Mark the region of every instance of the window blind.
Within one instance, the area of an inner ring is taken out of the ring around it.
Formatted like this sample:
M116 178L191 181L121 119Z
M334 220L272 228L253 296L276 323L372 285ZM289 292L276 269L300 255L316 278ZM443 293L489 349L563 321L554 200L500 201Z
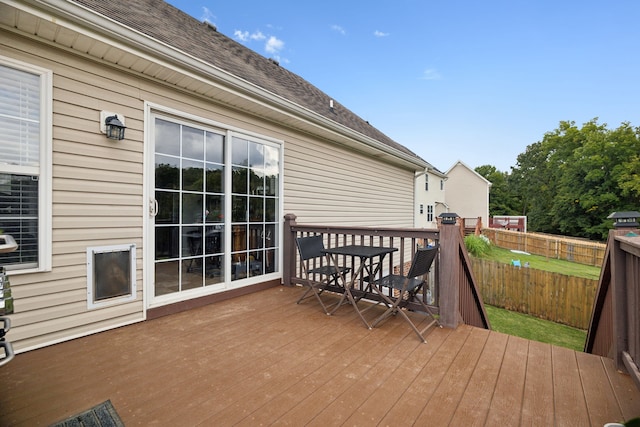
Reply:
M39 166L40 130L40 76L5 66L0 66L0 127L3 131L0 135L0 149L1 154L0 163L24 166Z
M0 254L0 265L10 267L17 264L22 268L36 267L38 263L39 221L38 222L40 157L41 95L41 76L33 73L0 64L0 141L0 230L7 234L11 234L19 245L17 250L10 253Z

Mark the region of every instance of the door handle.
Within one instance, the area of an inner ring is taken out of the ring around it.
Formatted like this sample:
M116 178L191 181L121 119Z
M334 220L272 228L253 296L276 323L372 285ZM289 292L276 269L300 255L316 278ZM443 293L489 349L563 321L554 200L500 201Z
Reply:
M149 202L149 212L150 216L155 217L157 216L158 212L158 201L155 199L150 199Z

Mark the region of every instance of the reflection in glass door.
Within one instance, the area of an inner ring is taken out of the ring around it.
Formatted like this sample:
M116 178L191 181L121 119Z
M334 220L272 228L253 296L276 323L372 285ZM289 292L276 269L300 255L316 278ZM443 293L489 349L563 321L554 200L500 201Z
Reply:
M157 213L155 219L155 296L159 296L212 285L224 281L224 163L224 135L156 118L155 123L155 197L157 204Z
M261 275L277 271L278 224L279 158L279 149L242 138L233 137L231 147L232 179L231 177L232 205L231 221L232 225L231 270L232 280Z

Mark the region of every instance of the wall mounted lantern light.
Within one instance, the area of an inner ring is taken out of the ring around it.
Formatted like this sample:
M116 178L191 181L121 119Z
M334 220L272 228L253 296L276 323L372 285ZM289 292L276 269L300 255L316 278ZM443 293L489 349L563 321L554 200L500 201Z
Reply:
M125 129L126 129L124 116L118 114L105 111L101 111L100 116L100 122L101 132L106 134L109 139L120 140L124 139L125 135Z

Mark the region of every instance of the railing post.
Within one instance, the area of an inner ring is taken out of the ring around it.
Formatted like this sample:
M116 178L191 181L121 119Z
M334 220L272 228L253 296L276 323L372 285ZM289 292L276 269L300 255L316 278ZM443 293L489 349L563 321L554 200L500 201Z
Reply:
M615 236L622 234L619 230L610 230L609 235L611 269L612 303L613 325L613 354L615 365L618 370L625 371L623 356L623 352L628 350L629 346L628 333L628 324L630 320L627 309L627 282L626 274L625 255L620 246L620 242L615 239Z
M291 286L291 278L295 276L295 265L296 255L295 240L295 232L291 230L292 226L296 225L296 221L297 215L290 213L284 216L283 245L283 285Z
M460 263L459 244L459 226L456 224L442 224L440 227L440 255L439 278L439 285L440 299L439 304L440 322L443 326L455 329L461 322L461 316L459 310Z

